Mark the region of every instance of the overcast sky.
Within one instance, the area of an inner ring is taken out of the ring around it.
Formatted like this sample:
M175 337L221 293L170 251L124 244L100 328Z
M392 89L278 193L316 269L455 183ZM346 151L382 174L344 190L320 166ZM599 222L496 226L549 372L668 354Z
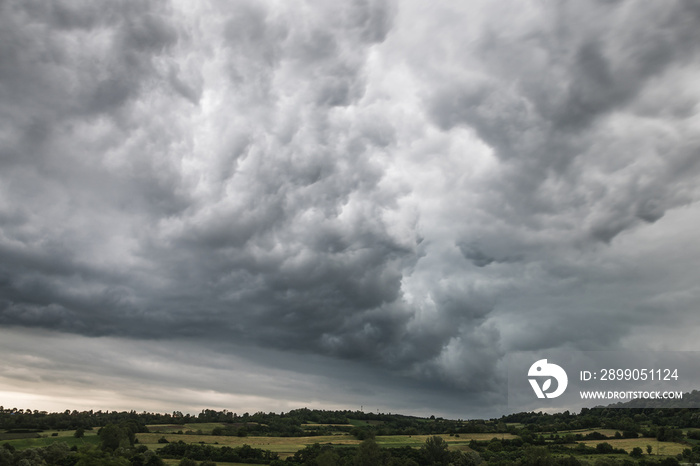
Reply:
M270 0L191 2L0 0L0 405L38 409L124 409L198 412L201 408L278 412L300 407L364 409L463 418L502 415L506 384L505 360L509 352L610 349L700 349L700 240L700 3L687 1L324 1Z

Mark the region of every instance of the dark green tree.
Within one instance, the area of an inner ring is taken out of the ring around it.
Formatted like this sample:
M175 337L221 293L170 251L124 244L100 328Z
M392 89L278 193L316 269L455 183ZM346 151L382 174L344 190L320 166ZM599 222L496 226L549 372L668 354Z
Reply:
M548 449L544 447L529 446L525 448L521 463L522 466L554 466L554 461Z
M359 446L354 461L355 466L379 466L384 464L384 459L380 448L373 439L364 440Z
M335 452L331 449L329 449L324 451L316 457L316 466L337 466L340 460L340 456Z
M108 453L94 448L85 448L80 450L77 453L78 460L75 466L130 466L129 461L125 458L112 456Z
M436 436L428 437L425 443L421 448L424 457L428 465L438 465L442 466L448 464L450 460L450 455L447 444L442 437Z
M145 466L165 466L163 459L156 455L154 455L146 460Z
M101 449L106 450L113 451L122 446L122 447L129 446L129 434L121 427L114 424L109 424L98 431L98 435L101 441Z
M600 454L604 454L613 453L613 449L614 449L612 445L606 442L604 442L596 445L596 451Z

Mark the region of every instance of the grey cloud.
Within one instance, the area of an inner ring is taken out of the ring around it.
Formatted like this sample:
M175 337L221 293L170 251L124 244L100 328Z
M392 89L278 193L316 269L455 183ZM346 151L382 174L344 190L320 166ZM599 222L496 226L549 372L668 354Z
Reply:
M469 260L478 267L484 267L496 262L496 263L509 262L519 260L519 258L506 256L502 257L496 257L487 253L476 243L465 244L464 242L457 245L465 258Z
M197 106L201 97L202 90L189 84L181 79L179 75L179 71L177 66L172 66L168 73L168 80L175 91L193 104Z
M659 76L692 63L697 55L697 48L687 45L686 39L695 34L695 12L686 12L686 3L674 3L663 8L640 8L633 2L614 6L600 5L590 8L574 3L555 8L556 14L548 15L542 11L541 23L528 25L514 35L501 33L495 26L488 29L479 46L480 61L489 71L480 78L467 82L452 81L437 91L427 103L434 120L444 130L466 123L494 148L495 154L515 169L501 180L503 202L525 211L526 215L567 206L595 219L589 230L591 238L607 242L622 232L637 225L637 219L648 221L659 220L666 209L683 204L687 199L674 199L663 186L669 184L663 171L642 182L631 182L613 198L605 193L580 205L581 196L596 196L582 175L595 157L590 150L601 151L601 157L619 158L619 151L638 151L635 141L611 143L609 147L593 145L616 111L635 113L633 99L655 84ZM546 199L541 196L541 189L550 179L565 183L571 191L560 198ZM684 158L684 147L659 150L658 155L667 159L666 166L671 167ZM616 206L606 212L594 212L604 204ZM664 112L665 101L656 101L656 112ZM631 18L644 19L645 27L639 27L640 22L627 20ZM675 179L685 184L687 178L680 174ZM586 19L595 17L596 21L575 20L576 16Z
M698 196L696 109L686 101L698 97L691 85L680 96L668 92L696 76L696 11L687 4L648 5L632 2L532 6L533 14L523 18L504 15L488 2L464 8L440 3L428 12L413 4L362 0L331 8L323 2L273 4L249 1L194 7L193 15L166 4L111 3L106 11L76 4L4 3L0 23L0 118L7 129L0 134L0 325L6 328L38 328L86 336L98 347L100 338L137 341L144 346L187 341L192 355L177 354L184 364L201 365L213 390L227 390L212 374L230 367L203 357L269 350L272 354L240 366L251 373L285 353L285 365L332 382L335 364L353 366L351 378L386 372L375 387L360 383L347 393L401 393L401 384L410 386L400 404L410 406L427 393L446 394L442 406L467 392L476 400L497 402L504 386L503 360L507 351L565 347L587 349L620 345L633 331L624 322L647 326L651 309L665 309L683 319L688 311L690 260L670 264L674 243L687 245L690 259L697 254L688 237L677 238L673 226L692 224ZM639 272L646 261L665 278ZM636 241L650 245L643 253L630 244ZM139 376L120 367L117 377ZM317 369L303 359L325 360ZM250 395L255 376L241 390Z

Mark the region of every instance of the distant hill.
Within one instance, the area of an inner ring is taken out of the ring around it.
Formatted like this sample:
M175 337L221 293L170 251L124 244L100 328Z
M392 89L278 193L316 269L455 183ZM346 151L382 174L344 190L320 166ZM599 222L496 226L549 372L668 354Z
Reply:
M680 409L692 409L693 406L700 406L700 391L694 390L691 392L683 393L683 399L639 399L626 402L621 402L607 405L607 407L614 408L660 408L669 409L673 408Z

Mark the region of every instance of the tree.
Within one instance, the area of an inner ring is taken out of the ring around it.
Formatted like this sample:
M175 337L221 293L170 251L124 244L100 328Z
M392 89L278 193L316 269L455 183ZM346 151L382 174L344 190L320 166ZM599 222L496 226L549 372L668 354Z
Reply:
M597 453L601 454L605 454L612 453L614 449L612 445L606 442L604 442L596 445L596 449Z
M372 439L367 439L360 444L356 454L354 462L356 466L377 466L383 464L383 455L377 443Z
M13 454L12 452L5 448L0 448L0 465L12 465L14 461Z
M339 464L340 458L336 452L331 449L327 449L317 456L316 461L317 466L336 466Z
M429 465L447 465L450 459L450 455L448 451L448 445L440 436L433 436L428 438L427 438L425 443L421 449L424 457Z
M646 452L647 450L648 455L651 455L653 450L653 447L651 445L647 445L646 448Z
M465 453L463 452L456 451L451 453L452 456L450 464L457 466L479 466L482 462L482 458L478 453L473 451Z
M60 464L61 461L70 454L70 449L67 443L63 442L58 442L47 446L40 450L42 455L45 460L48 464Z
M525 448L523 457L521 460L521 464L524 466L551 466L555 463L548 449L544 447L539 447L531 446Z
M80 427L75 431L74 436L76 438L83 438L84 436L84 432L85 432L84 428Z
M419 463L414 460L410 458L402 457L399 458L395 457L391 457L388 462L388 466L420 466Z
M146 462L146 466L164 466L164 461L158 456L154 454L154 455L150 456Z
M85 449L81 449L77 454L78 460L75 466L129 466L130 464L127 459L120 457L113 457L103 451L92 448Z
M196 460L195 462L194 460L184 457L186 458L182 458L178 465L181 466L197 466Z
M114 424L109 424L97 431L101 441L101 448L104 450L109 450L113 451L122 446L129 446L129 434L122 428Z
M635 458L639 458L642 457L643 453L643 450L639 447L634 447L630 453L629 455Z
M374 431L370 428L361 428L357 427L350 430L350 434L354 436L359 440L375 439L375 435Z

